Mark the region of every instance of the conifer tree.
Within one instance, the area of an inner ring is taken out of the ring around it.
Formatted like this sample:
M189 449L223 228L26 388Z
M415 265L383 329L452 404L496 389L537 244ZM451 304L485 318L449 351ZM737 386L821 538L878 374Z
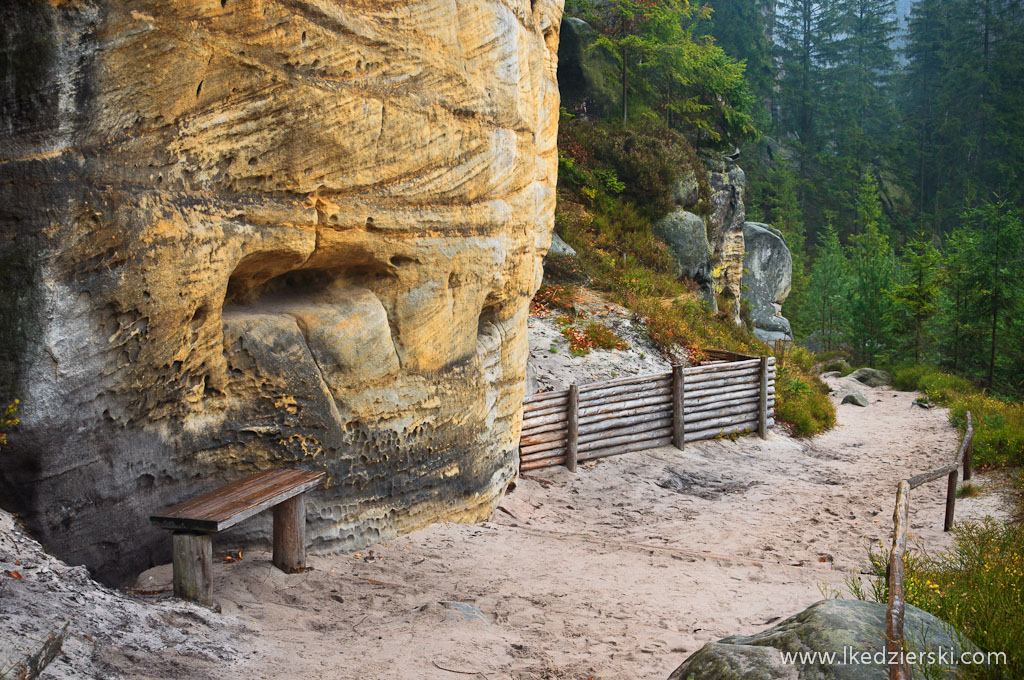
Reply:
M850 284L849 263L835 227L830 221L819 235L817 256L811 268L807 295L808 305L815 329L820 334L823 348L828 352L837 347L845 327L845 302Z
M861 231L850 239L849 257L851 265L852 279L847 301L848 323L846 337L858 359L873 364L878 356L891 348L892 334L892 303L889 293L893 285L896 272L895 258L881 218L882 214L876 180L866 173L859 189L857 204L858 219L863 221L859 226Z
M926 325L937 312L937 300L940 288L939 273L940 253L935 247L930 236L919 230L914 239L906 243L900 258L899 279L893 288L891 296L895 309L897 328L906 340L904 344L912 349L915 363L920 363L926 340L925 333Z

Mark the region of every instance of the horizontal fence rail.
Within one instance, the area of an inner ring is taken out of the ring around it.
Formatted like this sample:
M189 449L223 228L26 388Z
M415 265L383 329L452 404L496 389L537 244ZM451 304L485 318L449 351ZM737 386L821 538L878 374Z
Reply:
M674 366L671 372L634 376L573 386L563 390L535 394L524 400L520 450L520 471L562 465L575 472L577 463L670 444L682 448L685 443L726 435L757 431L762 437L775 424L775 357L755 357L717 351L705 352L713 359L695 367Z
M908 535L909 495L910 490L946 476L947 480L944 531L949 531L953 524L959 468L962 462L964 481L972 477L972 457L974 432L972 416L969 411L966 416L966 426L965 433L950 464L946 466L902 480L898 484L894 514L893 541L887 571L889 594L886 621L886 639L890 680L911 680L911 669L904 659L906 648L903 632L906 603L904 588L904 572Z

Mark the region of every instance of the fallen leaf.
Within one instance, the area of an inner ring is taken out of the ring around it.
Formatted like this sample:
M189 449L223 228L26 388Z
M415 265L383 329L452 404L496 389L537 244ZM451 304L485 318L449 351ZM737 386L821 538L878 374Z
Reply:
M7 576L18 580L22 580L23 576L17 571L6 571Z

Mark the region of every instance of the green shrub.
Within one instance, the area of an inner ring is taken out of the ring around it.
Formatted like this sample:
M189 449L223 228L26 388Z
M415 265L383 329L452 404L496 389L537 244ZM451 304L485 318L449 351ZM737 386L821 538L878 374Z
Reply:
M791 425L796 436L809 436L821 433L836 426L836 412L825 385L815 377L802 373L797 365L780 365L777 372L776 385L776 418Z
M908 554L904 579L907 601L947 622L985 651L1006 653L1006 665L958 667L965 678L1024 678L1024 588L1024 526L1018 524L1002 525L989 519L980 524L959 524L954 527L954 546L950 553L934 557L918 554ZM853 585L855 596L886 602L888 598L886 575L887 554L872 554L871 561L876 580L870 594Z

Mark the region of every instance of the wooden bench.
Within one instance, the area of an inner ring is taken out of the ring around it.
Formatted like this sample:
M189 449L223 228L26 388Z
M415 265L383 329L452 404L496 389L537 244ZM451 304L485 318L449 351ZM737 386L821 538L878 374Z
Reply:
M304 493L323 484L326 472L291 469L261 472L166 509L150 517L151 522L158 527L173 531L173 586L174 596L212 606L212 535L228 528L271 507L274 511L273 532L273 564L289 574L305 569L305 516Z

